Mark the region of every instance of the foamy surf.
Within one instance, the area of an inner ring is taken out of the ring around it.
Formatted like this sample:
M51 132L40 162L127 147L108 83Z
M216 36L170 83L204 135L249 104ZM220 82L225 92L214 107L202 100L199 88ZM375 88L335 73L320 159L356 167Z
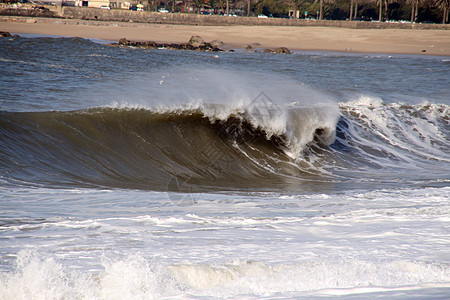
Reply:
M42 256L32 251L20 251L14 273L0 277L0 299L29 299L34 297L49 299L136 299L211 298L240 298L243 294L248 298L278 299L281 293L289 298L328 297L362 295L369 297L378 293L384 295L391 291L408 291L413 294L434 292L436 299L444 299L450 285L445 282L450 281L450 266L434 263L416 262L404 260L392 261L368 261L356 259L332 261L306 260L293 264L269 264L259 261L252 261L240 259L222 264L182 264L166 265L157 260L148 260L139 255L132 255L124 259L120 259L103 256L102 267L98 273L79 271L65 267L54 258Z

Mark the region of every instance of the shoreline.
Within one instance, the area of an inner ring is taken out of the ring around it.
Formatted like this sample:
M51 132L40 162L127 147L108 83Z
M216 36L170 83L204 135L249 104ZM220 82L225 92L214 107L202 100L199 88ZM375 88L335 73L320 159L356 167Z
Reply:
M98 39L117 42L122 38L138 41L154 41L160 43L186 43L192 35L199 35L207 41L219 39L229 48L245 49L249 44L256 44L258 48L269 49L284 47L294 51L321 51L359 53L404 54L450 56L450 30L383 29L355 29L335 27L324 27L260 26L248 26L244 25L224 26L209 26L159 24L105 21L90 21L82 20L18 17L0 17L0 31L6 31L16 34L35 34Z

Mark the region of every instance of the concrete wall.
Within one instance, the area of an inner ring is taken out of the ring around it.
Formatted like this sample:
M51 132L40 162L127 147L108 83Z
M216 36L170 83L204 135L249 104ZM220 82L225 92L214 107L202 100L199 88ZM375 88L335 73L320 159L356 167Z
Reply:
M6 8L0 10L0 15L11 16L35 17L51 18L56 17L58 16L56 15L55 11L51 11L36 9L20 9Z
M450 24L410 24L394 23L334 21L325 20L321 21L299 19L301 20L272 18L262 19L254 17L232 17L213 15L183 14L177 13L164 13L137 11L110 9L112 10L81 7L62 7L62 10L53 12L46 12L45 17L57 17L71 19L125 22L134 22L164 24L208 25L238 25L257 26L261 25L276 26L322 26L339 27L359 29L383 28L398 29L441 29L450 30ZM31 11L17 9L9 10L0 10L0 15L29 16L36 17L42 15L34 15L35 12Z
M351 28L389 28L398 29L405 28L428 29L450 29L450 25L436 24L414 24L367 22L332 21L328 20L318 21L315 20L270 18L264 19L253 17L232 17L213 15L183 14L177 13L164 13L120 10L99 10L74 7L64 7L63 13L63 17L90 20L119 21L128 21L150 23L185 24L190 25L247 25L256 26L260 25L279 26L327 26Z

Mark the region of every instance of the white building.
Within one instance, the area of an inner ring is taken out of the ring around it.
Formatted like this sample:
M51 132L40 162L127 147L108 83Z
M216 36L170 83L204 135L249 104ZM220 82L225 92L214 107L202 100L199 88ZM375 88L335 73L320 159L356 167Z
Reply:
M79 6L97 8L109 8L110 6L110 0L75 0L75 6Z

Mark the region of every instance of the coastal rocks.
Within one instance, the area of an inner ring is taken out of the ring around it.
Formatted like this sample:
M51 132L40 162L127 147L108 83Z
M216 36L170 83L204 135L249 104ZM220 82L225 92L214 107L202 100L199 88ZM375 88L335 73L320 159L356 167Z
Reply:
M196 35L191 37L188 43L192 46L196 48L200 48L198 47L205 45L205 41L204 40L201 36Z
M146 41L144 42L127 40L125 37L119 40L118 44L109 44L109 46L120 47L132 47L148 49L160 49L162 48L172 50L180 50L203 51L212 51L216 52L219 51L223 51L218 47L224 44L223 42L218 40L213 41L210 43L205 42L200 36L192 36L188 43L159 43L152 41Z
M291 54L291 52L288 48L284 47L281 47L277 48L275 50L267 49L264 50L264 53L270 53L287 54Z
M291 54L291 53L289 49L285 47L278 47L280 48L276 48L274 51L275 53L284 54Z
M0 37L11 37L12 35L8 32L4 31L0 31Z
M223 46L224 43L222 42L224 41L218 40L217 39L212 41L211 40L210 45L215 48L219 48Z
M210 51L214 52L225 51L220 48L225 44L220 40L214 40L208 43L200 36L194 34L187 43L159 43L152 41L137 41L129 40L125 38L120 39L118 42L119 43L107 44L107 46L118 47L130 47L148 49L162 49L177 50L200 51ZM268 49L264 50L265 53L272 53L291 54L291 52L288 48L284 47L279 47L274 50ZM252 52L260 52L252 47L262 45L258 43L252 43L247 46L245 50ZM236 52L229 48L228 52Z

